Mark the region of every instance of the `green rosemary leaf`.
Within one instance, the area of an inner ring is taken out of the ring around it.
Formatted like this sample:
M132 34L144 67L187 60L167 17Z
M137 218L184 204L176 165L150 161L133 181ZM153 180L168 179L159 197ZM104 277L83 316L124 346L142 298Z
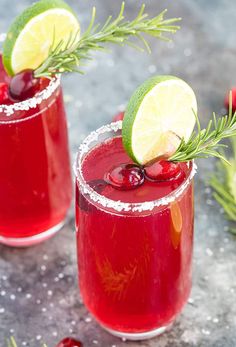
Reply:
M233 115L231 110L229 114L219 118L213 113L213 119L210 120L206 128L207 129L201 129L200 121L196 114L197 131L193 132L189 140L186 142L182 140L176 152L170 157L170 161L178 162L182 162L191 160L199 158L208 158L209 156L213 156L218 158L224 161L225 163L230 164L229 162L219 150L223 147L227 147L226 145L219 143L224 139L231 137L236 136L236 113ZM236 140L233 140L234 146L234 150L236 154ZM236 190L235 195L236 197Z
M213 196L218 203L222 206L228 219L233 222L236 222L236 186L235 182L236 178L236 135L231 138L233 153L233 157L226 159L231 164L229 165L222 161L222 158L217 164L216 169L214 174L210 179L209 183L213 191ZM230 228L230 233L236 234L236 228ZM233 123L228 122L228 125Z
M235 235L236 235L236 228L230 228L230 232Z
M133 47L150 52L150 47L143 35L145 34L163 40L169 39L164 35L167 33L174 33L180 28L174 24L180 20L180 18L164 19L166 12L166 10L153 18L144 13L145 9L145 5L142 5L138 14L134 20L132 21L125 20L124 14L125 6L125 2L122 2L121 8L117 17L113 21L112 16L109 16L103 25L95 24L96 14L96 10L93 6L91 20L89 26L79 40L78 37L78 33L73 37L71 35L66 43L62 41L54 48L50 49L48 58L44 62L44 63L35 70L35 76L40 77L44 76L49 77L57 73L61 73L74 71L81 72L78 68L82 61L91 59L91 51L106 51L106 44L115 44L122 45L127 44ZM131 36L139 40L137 41L142 43L142 47L130 41ZM52 48L56 45L52 44Z
M7 347L18 347L14 338L15 337L9 337L11 338L6 340L7 344ZM46 344L43 344L42 347L47 347Z

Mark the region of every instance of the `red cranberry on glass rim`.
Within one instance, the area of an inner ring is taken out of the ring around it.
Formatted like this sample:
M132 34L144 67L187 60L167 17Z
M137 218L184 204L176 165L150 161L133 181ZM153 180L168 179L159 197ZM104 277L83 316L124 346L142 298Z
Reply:
M68 338L65 338L61 341L58 343L56 347L83 347L82 343L81 342L76 340L72 338L66 337Z
M147 178L152 180L155 181L164 181L174 179L178 177L181 172L180 165L179 163L175 163L170 161L162 160L161 161L157 161L145 167L145 174Z
M144 180L144 173L142 168L137 165L133 164L121 164L121 165L113 167L109 172L105 174L104 179L107 183L108 183L113 187L117 189L124 190L129 190L134 189L139 186L143 184Z
M11 99L17 102L19 101L23 101L27 99L32 98L39 89L40 85L40 79L34 77L34 73L32 69L27 69L12 77L12 78L9 85L9 95Z
M231 89L232 97L232 111L235 112L236 112L236 87L235 87ZM229 108L230 100L230 92L226 95L224 103L225 107L228 111Z

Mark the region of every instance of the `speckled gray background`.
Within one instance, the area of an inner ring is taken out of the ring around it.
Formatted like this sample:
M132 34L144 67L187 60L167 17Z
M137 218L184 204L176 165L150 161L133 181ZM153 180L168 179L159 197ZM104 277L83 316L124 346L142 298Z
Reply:
M218 205L212 201L210 191L204 184L206 177L214 168L214 160L199 161L199 171L196 180L196 229L194 263L194 285L189 303L171 331L159 338L144 342L125 342L111 336L102 330L92 319L80 301L77 283L73 210L66 226L56 237L43 244L33 248L18 250L0 246L0 346L5 347L4 337L15 335L19 346L40 347L43 341L52 347L63 337L70 335L81 339L86 347L96 346L101 347L179 347L236 347L236 239L227 232L228 225ZM203 123L207 121L212 111L222 112L222 105L225 92L236 83L236 51L235 36L236 8L234 0L147 0L147 11L152 15L165 8L169 8L169 16L179 16L183 17L182 30L175 36L174 43L168 43L156 41L152 43L153 51L152 55L138 53L130 48L116 48L108 55L96 53L96 60L89 65L85 76L75 75L68 76L63 79L69 126L72 159L80 142L89 131L109 121L114 113L123 107L136 86L153 74L175 74L187 80L193 87L197 94L199 105L199 114ZM69 1L78 13L83 29L89 22L91 6L96 5L98 17L102 22L109 14L118 12L121 1L99 0ZM0 0L0 32L5 31L13 17L33 1L27 0ZM137 0L127 0L127 15L131 17L137 12L138 6L141 2Z

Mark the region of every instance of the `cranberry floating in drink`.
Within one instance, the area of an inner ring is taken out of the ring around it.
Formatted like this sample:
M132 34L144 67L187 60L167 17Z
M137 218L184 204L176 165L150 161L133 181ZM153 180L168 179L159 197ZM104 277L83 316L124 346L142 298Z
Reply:
M104 177L105 181L115 188L123 190L128 190L136 188L138 186L142 185L144 181L144 174L142 168L136 165L130 164L121 164L113 167L107 172L105 172Z
M145 167L145 171L146 177L152 180L157 181L163 181L173 179L177 177L181 172L180 165L169 161L162 160L160 161L156 161L156 162Z
M31 98L39 91L40 85L40 79L34 77L34 71L30 69L27 69L15 75L11 80L9 86L9 95L11 99L17 102L19 101L23 101L27 99Z

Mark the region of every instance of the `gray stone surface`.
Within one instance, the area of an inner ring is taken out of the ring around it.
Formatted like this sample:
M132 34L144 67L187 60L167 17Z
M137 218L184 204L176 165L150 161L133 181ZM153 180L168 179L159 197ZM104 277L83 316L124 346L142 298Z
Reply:
M192 346L205 347L236 347L236 239L226 231L229 226L217 204L212 201L210 190L203 183L214 168L214 160L204 160L199 162L199 170L196 180L196 210L195 229L194 280L192 294L188 304L170 332L159 338L144 342L125 342L111 336L102 330L94 321L81 303L77 286L77 276L73 208L66 225L56 237L36 247L18 250L0 246L0 346L5 347L4 337L15 335L19 346L39 347L44 342L53 347L60 338L71 335L82 340L85 347L132 347L136 346L143 347L188 347ZM161 1L147 0L147 9L149 13L156 13L165 7L169 8L169 15L183 17L182 29L175 37L174 43L152 41L153 55L137 53L130 48L115 48L109 55L96 53L96 60L89 65L85 76L76 75L66 76L63 80L68 117L72 158L80 142L91 130L109 121L114 113L126 103L134 88L153 73L162 74L174 74L186 79L193 87L198 97L201 120L205 123L213 110L221 112L223 96L230 86L236 83L236 55L235 36L236 6L233 0L165 0ZM103 20L111 13L117 13L121 1L100 0L90 0L84 1L70 0L69 3L77 10L83 29L89 20L91 7L96 4L99 19ZM27 0L0 0L0 32L6 30L12 18L33 1ZM127 14L132 17L138 9L139 0L127 0Z

